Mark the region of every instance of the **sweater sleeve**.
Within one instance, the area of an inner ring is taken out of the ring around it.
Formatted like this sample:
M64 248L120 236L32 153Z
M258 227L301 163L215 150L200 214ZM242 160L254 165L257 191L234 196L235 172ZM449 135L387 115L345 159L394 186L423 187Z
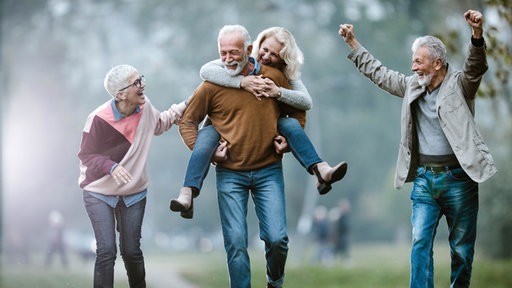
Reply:
M200 123L204 120L208 113L208 108L210 104L207 95L205 82L203 82L196 90L190 98L188 103L187 108L184 113L179 126L178 125L179 132L185 145L191 150L194 148Z
M303 83L300 79L296 80L290 80L289 82L292 89L281 88L282 95L278 100L297 109L302 110L307 110L311 109L312 105L312 99L307 89Z
M159 118L155 127L155 130L154 135L158 136L162 134L171 128L173 124L179 120L179 119L176 115L171 106L169 109L159 113Z
M98 179L109 174L113 166L122 158L124 151L128 149L130 144L121 137L117 137L117 133L102 119L94 114L90 114L82 132L82 137L78 154L80 162L80 174L79 184L81 188ZM105 146L106 142L112 142L115 149L106 150Z
M208 81L221 86L233 88L239 88L243 77L242 75L232 76L227 73L221 61L217 59L204 64L201 68L200 72L200 76L203 80ZM302 81L299 79L290 81L291 90L281 87L282 96L277 100L300 110L309 110L312 106L312 99L308 91Z
M83 164L88 167L89 172L96 178L109 174L110 170L117 161L112 160L110 155L105 154L104 151L103 144L105 140L100 131L105 130L99 127L104 125L103 121L98 121L97 117L92 122L90 131L83 131L78 157Z

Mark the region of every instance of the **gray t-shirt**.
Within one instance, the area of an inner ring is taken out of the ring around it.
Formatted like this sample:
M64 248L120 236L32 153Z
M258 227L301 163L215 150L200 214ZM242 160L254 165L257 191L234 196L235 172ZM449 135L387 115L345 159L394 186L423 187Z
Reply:
M416 128L418 137L420 154L437 156L453 154L453 151L440 125L436 109L436 100L440 90L438 88L430 93L428 91L416 101L418 101L416 108Z

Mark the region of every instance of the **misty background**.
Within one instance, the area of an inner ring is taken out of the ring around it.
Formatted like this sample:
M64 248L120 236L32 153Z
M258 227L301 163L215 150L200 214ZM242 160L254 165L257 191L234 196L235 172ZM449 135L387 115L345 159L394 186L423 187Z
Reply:
M349 168L346 177L325 196L317 196L315 181L289 153L284 158L288 224L292 250L310 233L312 213L318 204L332 210L343 198L351 203L351 239L353 243L378 242L396 242L408 245L410 237L410 184L398 191L392 187L399 141L401 99L381 91L356 71L353 64L346 59L349 49L337 32L340 23L353 23L360 42L388 67L410 75L412 40L424 34L435 34L448 42L450 66L461 69L471 31L462 15L467 9L475 9L484 12L489 53L500 43L511 44L510 22L504 22L490 1L334 0L195 1L163 0L138 1L134 0L45 0L31 1L1 0L1 148L2 154L1 179L2 253L5 259L19 262L45 249L49 214L56 209L64 216L68 244L75 252L88 249L93 238L93 231L82 202L82 192L78 186L78 150L83 126L88 113L110 98L103 86L104 75L113 66L123 64L133 65L146 79L146 94L157 109L162 110L189 97L200 83L199 70L202 64L218 57L217 33L224 24L242 24L248 29L254 40L260 31L271 26L283 26L293 33L305 57L302 79L313 98L313 108L308 112L306 130L321 157L332 165L348 160ZM163 135L154 138L148 163L150 182L143 232L143 248L164 251L223 249L216 199L215 172L211 169L200 196L195 202L194 219L186 220L169 210L169 200L177 196L182 183L190 152L182 142L176 126ZM490 66L476 104L476 119L497 163L499 174L481 186L478 252L489 257L510 258L512 253L507 247L512 235L512 220L508 212L512 203L511 125L510 84L501 85L495 72L510 68L510 54L508 49L508 60L488 58ZM257 240L258 231L254 214L251 208L249 217L251 238ZM444 221L439 228L439 238L447 235Z

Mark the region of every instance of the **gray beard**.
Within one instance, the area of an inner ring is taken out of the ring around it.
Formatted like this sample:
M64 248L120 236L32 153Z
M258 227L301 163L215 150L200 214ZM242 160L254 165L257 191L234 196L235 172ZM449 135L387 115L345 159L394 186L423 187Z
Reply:
M236 76L240 74L242 69L244 68L239 64L238 64L237 68L235 70L227 69L227 68L225 69L227 72L229 76Z
M431 74L424 76L423 79L418 79L418 83L423 87L426 87L431 83L433 76L434 75Z
M230 76L236 76L240 74L248 62L249 60L249 58L247 54L245 54L243 59L241 60L243 61L233 61L230 63L224 63L225 67L227 67L226 64L231 64L234 62L238 64L236 69L235 70L231 70L226 68L225 69Z

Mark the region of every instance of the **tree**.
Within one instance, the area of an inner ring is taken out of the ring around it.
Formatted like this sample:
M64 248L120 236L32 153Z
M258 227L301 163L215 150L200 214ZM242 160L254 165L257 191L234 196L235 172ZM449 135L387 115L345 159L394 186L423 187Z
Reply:
M487 0L483 12L486 20L484 36L486 40L489 70L484 78L477 96L489 98L492 104L492 116L486 117L492 119L487 127L483 126L483 132L490 135L496 149L492 151L500 172L488 183L481 185L480 202L479 242L484 254L494 258L512 258L512 251L509 246L509 242L512 237L512 219L508 216L512 200L510 189L512 185L512 157L509 144L512 140L512 128L510 124L512 116L512 98L510 77L510 68L512 64L512 0ZM454 48L459 46L453 43L459 39L460 31L452 30L441 35L451 53L462 53L459 49Z

